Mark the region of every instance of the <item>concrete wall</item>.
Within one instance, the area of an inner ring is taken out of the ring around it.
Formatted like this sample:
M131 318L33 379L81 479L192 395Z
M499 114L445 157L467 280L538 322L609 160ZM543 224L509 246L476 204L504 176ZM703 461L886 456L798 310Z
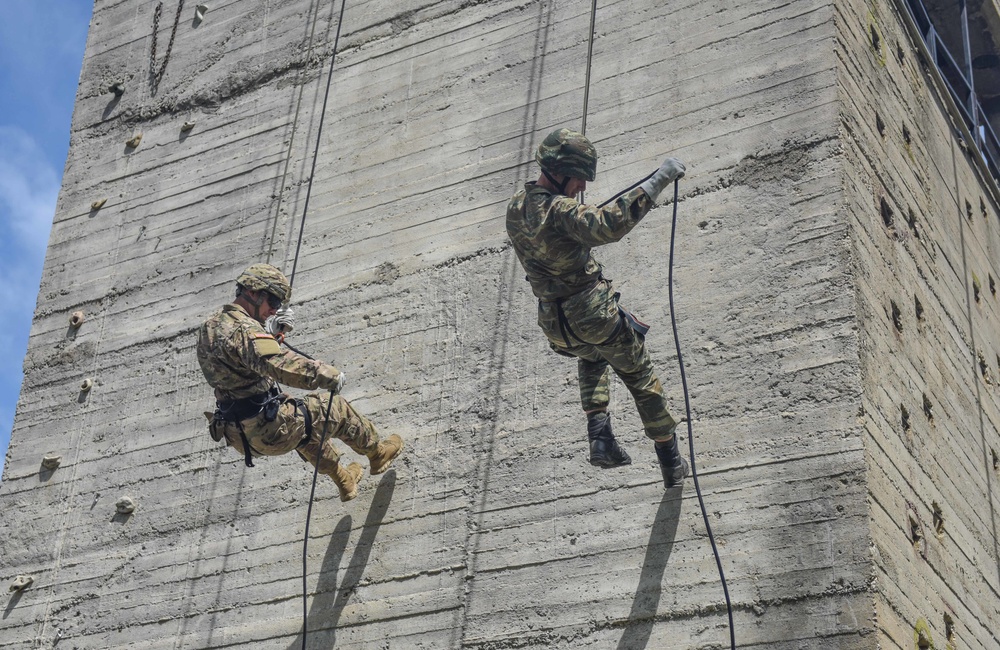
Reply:
M589 467L572 362L550 353L534 323L534 303L502 228L505 200L538 170L529 162L536 142L557 125L580 125L590 3L572 2L390 2L348 3L295 283L298 346L340 365L350 376L346 396L385 431L403 434L409 446L395 473L364 481L360 498L342 506L329 482L318 487L309 548L309 623L312 648L718 648L729 644L722 592L691 482L667 495L626 390L618 383L612 396L616 430L636 463L606 472ZM186 7L157 94L148 80L153 4L99 0L95 7L67 161L25 367L23 391L0 494L0 576L32 575L33 585L7 597L0 632L6 647L291 648L301 645L301 550L310 472L296 456L262 459L253 470L207 436L203 414L213 404L194 357L195 332L203 317L231 297L235 275L250 263L267 259L291 270L338 9L327 2L247 0L214 3L201 24ZM860 271L852 229L856 192L845 193L843 15L827 0L654 2L602 2L598 13L588 129L601 154L599 178L587 195L601 199L652 169L669 153L685 159L676 261L677 318L691 389L701 482L729 581L740 648L873 648L871 531L865 436L872 418L859 418L864 382L854 282ZM668 320L667 261L670 209L656 208L630 237L598 254L631 308L654 325L648 344L678 413L684 406ZM165 55L176 4L167 2L157 37L158 63ZM116 514L115 501L126 494L139 504L130 516ZM63 457L55 472L39 467L47 451ZM88 313L79 332L66 327L74 310ZM106 89L120 77L127 89L118 101ZM78 384L89 376L96 387L82 395Z
M920 632L938 648L997 648L1000 640L1000 569L997 534L1000 373L1000 307L995 283L1000 276L1000 225L995 183L982 173L961 122L950 116L947 102L900 18L896 2L842 2L838 14L847 213L851 222L853 262L857 290L864 399L860 418L865 428L874 559L873 581L880 648L914 648Z

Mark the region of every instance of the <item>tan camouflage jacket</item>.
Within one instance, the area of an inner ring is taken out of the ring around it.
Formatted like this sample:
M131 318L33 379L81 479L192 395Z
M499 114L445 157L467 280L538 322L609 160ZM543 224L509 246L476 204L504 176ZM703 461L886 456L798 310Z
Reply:
M617 242L632 230L651 208L653 203L641 188L631 190L604 208L580 203L573 198L555 194L533 182L529 182L508 203L506 218L507 231L536 297L544 301L552 301L575 294L594 285L600 276L602 268L591 253L592 247Z
M331 365L308 359L290 350L281 348L277 341L241 307L235 304L228 304L208 318L200 329L197 347L197 358L208 383L215 389L216 400L231 400L260 394L267 391L277 382L289 386L306 389L329 389L335 386L339 370Z

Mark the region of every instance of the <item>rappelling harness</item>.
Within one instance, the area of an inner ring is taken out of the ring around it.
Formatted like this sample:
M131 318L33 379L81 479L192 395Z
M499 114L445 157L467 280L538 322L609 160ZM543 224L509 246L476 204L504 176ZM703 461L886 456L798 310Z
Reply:
M251 396L230 400L218 400L216 409L209 426L211 437L217 442L225 438L228 444L233 446L226 434L228 424L234 424L239 434L244 454L245 466L254 467L252 458L262 456L252 446L247 438L243 424L244 421L262 416L267 423L275 421L281 404L287 401L293 402L297 413L302 415L305 426L305 436L295 449L300 449L309 443L312 437L312 417L302 399L290 397L275 384L268 391Z

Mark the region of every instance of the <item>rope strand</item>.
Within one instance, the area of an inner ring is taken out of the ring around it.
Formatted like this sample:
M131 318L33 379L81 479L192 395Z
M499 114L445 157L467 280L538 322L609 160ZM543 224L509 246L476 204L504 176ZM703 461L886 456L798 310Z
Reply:
M679 181L675 179L674 185L673 214L670 239L668 275L668 291L671 322L680 371L686 412L691 472L704 522L716 562L726 601L731 645L732 650L736 650L735 636L731 601L720 557L711 527L698 479L695 460L693 428L689 394L683 360L678 336L674 303L673 280L674 258L674 246L676 229Z

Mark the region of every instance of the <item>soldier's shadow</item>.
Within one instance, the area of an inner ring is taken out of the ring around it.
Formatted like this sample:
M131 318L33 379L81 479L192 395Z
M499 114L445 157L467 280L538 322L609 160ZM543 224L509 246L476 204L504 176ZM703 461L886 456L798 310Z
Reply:
M666 492L662 498L652 526L648 545L631 611L628 618L628 624L616 650L638 650L646 648L655 622L662 589L663 576L674 544L682 501L681 489Z
M340 617L352 594L363 576L378 532L390 504L396 483L396 471L389 471L382 479L373 497L371 505L353 553L338 587L338 572L351 534L352 520L349 515L342 518L333 531L321 568L316 588L310 595L310 605L306 619L308 623L307 645L314 650L335 648L336 642L336 632ZM303 646L302 631L287 650L300 650Z

